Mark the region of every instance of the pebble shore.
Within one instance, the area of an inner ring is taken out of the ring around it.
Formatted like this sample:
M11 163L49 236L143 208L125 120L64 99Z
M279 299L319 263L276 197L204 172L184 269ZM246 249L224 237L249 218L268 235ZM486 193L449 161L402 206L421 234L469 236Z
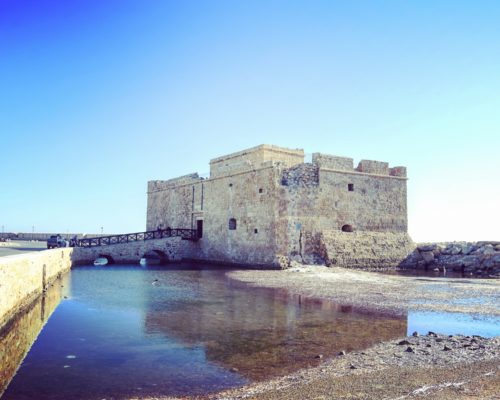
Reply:
M364 375L386 370L409 369L417 370L426 369L429 375L436 369L445 369L453 372L453 366L479 364L500 366L500 337L489 339L476 336L454 336L442 335L431 332L427 335L419 336L411 336L393 341L381 343L365 351L341 354L327 361L316 368L299 371L286 377L207 397L211 399L222 399L226 400L272 398L271 392L277 395L281 392L288 393L303 393L302 388L316 384L320 387L328 387L328 383L335 387L335 381L341 381L348 377L356 376L358 380L362 381ZM490 376L496 379L500 389L500 370L492 367ZM460 381L460 377L451 375L447 377L449 382ZM325 395L325 389L317 390L316 396ZM406 390L410 393L418 388L418 386ZM357 397L351 395L349 398L364 398L363 396ZM370 393L370 388L366 386L365 391ZM379 381L380 386L385 382ZM390 397L395 394L387 393ZM400 382L403 387L405 382Z

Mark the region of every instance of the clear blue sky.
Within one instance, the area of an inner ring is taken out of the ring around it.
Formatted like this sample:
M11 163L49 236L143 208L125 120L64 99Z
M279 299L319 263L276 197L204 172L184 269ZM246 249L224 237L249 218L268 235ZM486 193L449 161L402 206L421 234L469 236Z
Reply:
M500 1L252 1L0 0L0 223L6 231L65 231L113 233L145 229L147 180L165 179L192 172L208 172L209 158L264 143L353 157L356 164L361 158L389 161L391 165L407 165L409 173L409 231L415 240L500 239Z

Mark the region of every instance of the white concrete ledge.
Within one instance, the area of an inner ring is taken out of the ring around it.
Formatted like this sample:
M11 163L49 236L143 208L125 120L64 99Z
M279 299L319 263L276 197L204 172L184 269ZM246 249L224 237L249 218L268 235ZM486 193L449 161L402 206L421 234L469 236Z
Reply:
M57 249L0 257L0 328L20 311L27 306L37 297L42 294L49 284L66 272L70 270L72 263L72 258L73 248L61 248Z

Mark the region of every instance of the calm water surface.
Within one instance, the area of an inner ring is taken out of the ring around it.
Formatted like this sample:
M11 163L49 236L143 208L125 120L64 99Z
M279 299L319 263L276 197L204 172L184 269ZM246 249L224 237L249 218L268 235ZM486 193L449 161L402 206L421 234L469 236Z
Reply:
M0 392L9 381L32 341L37 338L1 399L114 399L160 395L184 395L208 393L291 372L320 362L318 355L333 356L341 350L351 351L366 348L378 342L406 335L410 331L425 327L432 316L410 313L408 318L374 313L325 301L292 296L283 290L252 288L228 279L223 270L174 268L142 268L135 266L80 267L72 270L65 280L54 285L44 298L0 336ZM447 317L440 315L430 329L440 332L458 327L442 325ZM47 318L47 323L36 337Z

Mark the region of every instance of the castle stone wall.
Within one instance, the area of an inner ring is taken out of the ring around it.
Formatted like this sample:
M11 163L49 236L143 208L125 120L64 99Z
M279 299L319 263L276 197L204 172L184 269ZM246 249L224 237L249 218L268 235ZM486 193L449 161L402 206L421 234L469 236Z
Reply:
M195 195L200 199L202 181L198 179L193 179L189 181L182 180L178 182L172 181L161 182L155 181L148 183L148 199L147 224L147 230L154 230L161 226L164 229L168 227L175 228L181 227L186 228L192 228L192 217L193 205L195 202ZM196 202L197 207L201 204L201 199Z
M320 168L326 168L335 170L352 171L354 170L353 164L353 160L352 158L329 155L318 153L313 153L312 158L312 163L316 165Z
M319 185L319 170L317 166L313 164L308 163L304 164L300 164L288 169L284 170L282 174L281 185L293 188L304 187L314 187Z
M256 147L216 158L210 161L210 177L213 178L260 168L266 165L266 163L280 163L288 167L304 162L304 151L300 149L289 149L271 145L261 145Z
M389 175L389 165L387 162L383 162L370 160L361 160L358 165L356 171L361 172L381 175Z
M325 251L324 256L328 264L352 268L365 268L397 267L415 248L415 246L406 232L340 232L335 230L333 231L323 231L319 239L322 247Z
M203 211L199 210L196 201L193 211L195 222L199 219L203 220L203 238L192 245L192 258L227 263L253 265L275 265L275 205L277 201L276 190L278 176L273 168L262 168L262 169L205 181L203 190L204 198ZM229 219L234 219L236 223L236 229L229 229Z
M196 229L200 220L203 225L203 238L189 246L189 258L208 261L259 266L284 266L292 260L303 262L326 263L330 258L327 251L323 232L349 230L354 232L399 233L411 243L407 235L406 170L403 166L390 169L387 162L363 160L355 170L352 159L315 153L312 163L303 163L303 150L292 150L264 145L211 160L211 174L209 179L201 180L195 175L163 182L153 181L148 184L148 203L147 230L155 230L158 226ZM233 218L237 229L230 229L229 222ZM390 260L400 257L396 251Z
M319 174L321 191L318 198L318 202L314 205L315 215L319 215L318 220L322 229L341 229L344 224L351 225L355 231L374 231L407 232L407 205L406 200L407 194L406 179L400 179L381 176L372 176L364 174L345 174L325 169L320 169Z

